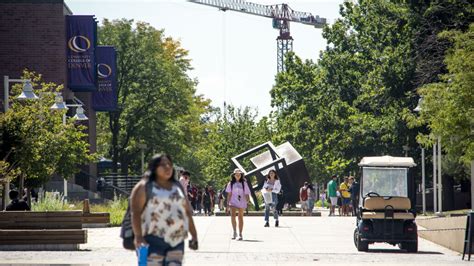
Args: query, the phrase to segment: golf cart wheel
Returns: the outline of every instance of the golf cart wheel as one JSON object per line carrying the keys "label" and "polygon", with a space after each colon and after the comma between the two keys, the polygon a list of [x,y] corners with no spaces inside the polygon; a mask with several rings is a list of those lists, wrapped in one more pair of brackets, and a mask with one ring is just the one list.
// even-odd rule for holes
{"label": "golf cart wheel", "polygon": [[417,241],[415,242],[411,242],[405,243],[403,244],[403,248],[407,250],[410,253],[414,253],[418,252],[418,243]]}
{"label": "golf cart wheel", "polygon": [[354,242],[356,247],[358,251],[362,251],[364,252],[368,251],[368,242],[363,241],[360,239],[360,235],[357,227],[354,232]]}

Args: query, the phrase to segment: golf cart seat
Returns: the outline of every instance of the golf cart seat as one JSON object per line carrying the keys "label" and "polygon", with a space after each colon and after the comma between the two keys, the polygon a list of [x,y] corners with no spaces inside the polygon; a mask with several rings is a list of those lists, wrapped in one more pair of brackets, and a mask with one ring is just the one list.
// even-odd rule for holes
{"label": "golf cart seat", "polygon": [[406,220],[415,218],[412,212],[408,212],[411,208],[411,203],[409,198],[403,197],[367,197],[364,201],[364,205],[362,215],[362,219],[383,219],[387,218],[392,219],[404,219]]}

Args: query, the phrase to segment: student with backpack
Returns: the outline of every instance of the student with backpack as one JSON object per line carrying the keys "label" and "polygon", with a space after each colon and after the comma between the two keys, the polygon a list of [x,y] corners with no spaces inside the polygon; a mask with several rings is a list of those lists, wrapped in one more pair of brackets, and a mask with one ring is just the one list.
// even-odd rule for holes
{"label": "student with backpack", "polygon": [[304,216],[307,214],[308,202],[308,189],[309,183],[307,182],[306,181],[302,187],[301,187],[299,192],[300,200],[301,204],[302,216]]}
{"label": "student with backpack", "polygon": [[309,184],[307,188],[308,199],[307,202],[307,214],[308,216],[312,216],[314,206],[315,202],[317,199],[316,190],[313,184]]}
{"label": "student with backpack", "polygon": [[238,240],[243,240],[242,232],[244,223],[243,218],[244,211],[247,207],[247,203],[249,199],[250,189],[244,177],[244,175],[239,169],[235,169],[231,177],[231,181],[227,184],[226,191],[228,193],[227,200],[227,205],[230,210],[231,214],[231,220],[233,231],[232,239],[237,239],[236,222],[236,217],[238,214],[239,226],[239,235]]}
{"label": "student with backpack", "polygon": [[[198,243],[197,238],[197,234],[192,215],[192,209],[186,196],[186,193],[180,183],[174,177],[174,170],[172,160],[169,155],[161,154],[153,156],[149,163],[143,179],[139,181],[132,191],[130,199],[130,208],[131,222],[134,238],[134,247],[140,250],[140,254],[147,254],[147,262],[153,265],[181,265],[184,254],[184,241],[190,232],[192,238],[188,245],[192,249],[197,249]],[[126,236],[121,235],[124,239],[124,245],[125,247]]]}

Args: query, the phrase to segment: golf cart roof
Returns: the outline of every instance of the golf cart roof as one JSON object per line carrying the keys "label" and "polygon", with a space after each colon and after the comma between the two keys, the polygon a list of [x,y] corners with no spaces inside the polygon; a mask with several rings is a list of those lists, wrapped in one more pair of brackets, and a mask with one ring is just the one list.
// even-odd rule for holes
{"label": "golf cart roof", "polygon": [[412,157],[401,157],[383,156],[379,156],[377,157],[364,157],[359,164],[359,166],[388,167],[412,167],[416,166]]}

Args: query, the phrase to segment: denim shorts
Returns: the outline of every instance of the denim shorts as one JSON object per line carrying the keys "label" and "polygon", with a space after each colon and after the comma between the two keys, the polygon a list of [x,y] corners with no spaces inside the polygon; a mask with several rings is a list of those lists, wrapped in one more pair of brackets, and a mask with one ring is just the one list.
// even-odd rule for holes
{"label": "denim shorts", "polygon": [[150,254],[155,253],[162,256],[166,256],[169,251],[182,251],[184,256],[184,248],[185,246],[184,241],[174,247],[170,246],[169,244],[164,241],[164,239],[153,235],[146,235],[144,238],[149,245],[148,252],[148,256],[150,256]]}
{"label": "denim shorts", "polygon": [[345,205],[349,205],[351,203],[351,199],[349,198],[342,198],[342,204]]}

